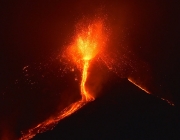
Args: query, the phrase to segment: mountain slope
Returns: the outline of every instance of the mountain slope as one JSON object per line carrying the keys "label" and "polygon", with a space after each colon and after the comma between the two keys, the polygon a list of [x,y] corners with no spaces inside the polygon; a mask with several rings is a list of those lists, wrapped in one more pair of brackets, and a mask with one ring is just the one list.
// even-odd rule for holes
{"label": "mountain slope", "polygon": [[44,133],[38,135],[32,140],[43,140],[74,139],[177,139],[180,137],[178,135],[180,123],[179,122],[179,116],[178,111],[176,107],[171,106],[165,102],[151,95],[146,94],[134,85],[125,79],[114,78],[111,83],[107,84],[105,88],[103,88],[102,92],[102,96],[97,98],[95,101],[88,104],[84,107],[75,113],[61,121],[59,123],[52,131],[48,131]]}

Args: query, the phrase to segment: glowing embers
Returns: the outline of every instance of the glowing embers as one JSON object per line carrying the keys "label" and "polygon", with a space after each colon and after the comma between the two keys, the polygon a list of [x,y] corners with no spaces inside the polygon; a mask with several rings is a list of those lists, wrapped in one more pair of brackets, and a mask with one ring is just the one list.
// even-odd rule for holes
{"label": "glowing embers", "polygon": [[91,59],[93,55],[91,54],[93,54],[93,50],[96,48],[97,44],[93,42],[91,42],[88,40],[84,41],[81,37],[78,39],[78,45],[82,54],[84,55],[83,58],[83,60],[90,60]]}
{"label": "glowing embers", "polygon": [[71,60],[71,58],[76,65],[82,72],[82,80],[80,85],[82,98],[82,101],[89,101],[94,100],[94,97],[91,96],[86,89],[85,85],[88,75],[88,70],[90,66],[92,59],[95,59],[95,57],[101,55],[102,52],[105,45],[106,39],[104,32],[104,30],[103,21],[99,20],[95,21],[91,22],[93,23],[87,25],[88,28],[85,28],[85,26],[81,24],[78,24],[77,29],[77,34],[74,38],[74,42],[69,46],[66,53],[67,53],[66,57]]}
{"label": "glowing embers", "polygon": [[88,31],[84,32],[84,31],[80,34],[78,36],[77,41],[77,45],[79,50],[82,55],[82,59],[85,60],[89,60],[96,56],[96,54],[97,54],[99,50],[98,50],[100,46],[102,34],[102,25],[101,23],[98,23],[94,24],[88,27]]}
{"label": "glowing embers", "polygon": [[103,21],[99,20],[95,21],[94,21],[86,26],[81,23],[77,25],[76,34],[76,35],[73,40],[74,40],[72,44],[67,48],[67,51],[65,57],[68,57],[68,59],[72,59],[75,64],[81,69],[83,69],[83,65],[84,61],[88,61],[93,59],[95,57],[101,53],[105,45],[106,39],[104,31],[104,28]]}
{"label": "glowing embers", "polygon": [[78,24],[77,28],[77,32],[73,42],[70,46],[66,48],[66,49],[62,55],[63,58],[68,61],[68,66],[72,63],[73,65],[73,63],[80,69],[81,73],[81,81],[80,86],[81,96],[81,100],[71,104],[65,108],[60,112],[59,112],[55,115],[51,116],[50,118],[39,124],[33,128],[28,130],[28,132],[23,133],[23,136],[19,139],[24,140],[28,140],[34,137],[37,133],[41,133],[48,130],[53,128],[59,121],[75,112],[87,103],[94,100],[94,98],[87,90],[85,85],[88,77],[88,70],[91,65],[92,60],[98,55],[102,52],[102,48],[104,47],[106,38],[105,38],[103,30],[104,30],[103,22],[100,20],[96,20],[86,26],[83,24]]}

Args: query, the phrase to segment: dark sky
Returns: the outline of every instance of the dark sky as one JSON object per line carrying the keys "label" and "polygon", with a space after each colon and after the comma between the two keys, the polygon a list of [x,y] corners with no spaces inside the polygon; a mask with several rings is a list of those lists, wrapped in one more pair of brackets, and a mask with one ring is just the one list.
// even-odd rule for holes
{"label": "dark sky", "polygon": [[[89,0],[69,1],[52,0],[24,1],[10,1],[8,0],[0,2],[0,61],[1,65],[0,76],[0,97],[1,137],[8,134],[10,139],[19,136],[21,129],[26,129],[30,126],[47,117],[57,108],[61,109],[69,103],[79,99],[78,93],[78,82],[74,83],[72,77],[80,74],[69,74],[60,79],[56,77],[62,75],[59,71],[60,67],[65,67],[55,59],[64,46],[71,42],[72,37],[74,33],[76,23],[84,17],[91,19],[98,15],[106,15],[106,20],[111,32],[108,47],[110,51],[118,50],[127,57],[127,63],[134,60],[133,65],[137,72],[131,74],[143,83],[156,95],[172,100],[178,107],[180,106],[179,83],[179,36],[180,14],[178,2],[167,0],[137,1],[127,0],[117,1],[113,0],[109,1],[102,1],[98,0],[94,1]],[[39,81],[37,87],[33,86],[33,90],[29,91],[32,87],[27,82],[27,78],[23,69],[28,64],[28,75],[30,80]],[[72,90],[77,92],[75,95],[69,94],[70,90],[64,90],[70,86]],[[67,93],[62,95],[56,93],[63,92]],[[146,65],[146,67],[140,66],[141,63]],[[40,76],[45,75],[45,80]],[[65,95],[66,95],[66,101],[63,100]],[[41,106],[37,109],[33,109],[39,106]],[[36,119],[32,116],[35,115]]]}

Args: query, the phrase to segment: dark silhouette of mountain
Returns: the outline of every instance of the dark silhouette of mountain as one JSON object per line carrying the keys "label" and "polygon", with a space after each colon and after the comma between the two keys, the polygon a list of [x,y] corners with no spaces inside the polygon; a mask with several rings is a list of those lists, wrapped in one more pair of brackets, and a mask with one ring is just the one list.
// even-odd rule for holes
{"label": "dark silhouette of mountain", "polygon": [[76,139],[120,139],[124,140],[139,139],[145,140],[150,139],[152,140],[157,139],[179,139],[179,130],[180,126],[178,109],[174,106],[169,105],[168,103],[152,95],[149,95],[131,83],[126,79],[121,79],[113,77],[109,83],[102,90],[103,96],[96,98],[96,100],[88,104],[73,114],[59,122],[59,123],[52,131],[48,131],[44,133],[39,134],[34,137],[33,140],[43,140]]}

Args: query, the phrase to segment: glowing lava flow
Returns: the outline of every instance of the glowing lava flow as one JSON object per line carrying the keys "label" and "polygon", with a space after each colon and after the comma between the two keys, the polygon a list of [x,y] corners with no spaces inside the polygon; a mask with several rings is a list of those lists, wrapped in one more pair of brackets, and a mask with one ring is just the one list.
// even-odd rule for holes
{"label": "glowing lava flow", "polygon": [[[139,88],[147,93],[147,94],[151,94],[151,92],[150,92],[146,89],[139,85],[134,81],[132,79],[128,78],[128,81],[132,83]],[[165,101],[169,104],[173,106],[174,106],[174,103],[171,101],[167,99],[157,96],[155,97],[157,97],[164,101]]]}
{"label": "glowing lava flow", "polygon": [[94,99],[94,97],[93,97],[87,92],[85,88],[85,84],[87,79],[87,73],[89,66],[89,62],[87,61],[85,61],[83,71],[82,77],[81,86],[82,100],[89,101]]}
{"label": "glowing lava flow", "polygon": [[148,90],[142,87],[133,81],[132,79],[128,78],[128,82],[129,81],[135,85],[139,88],[144,91],[148,94],[151,94]]}
{"label": "glowing lava flow", "polygon": [[50,117],[50,118],[34,127],[34,128],[28,130],[28,132],[24,132],[21,134],[23,134],[20,140],[28,140],[34,137],[37,133],[41,133],[53,128],[59,121],[75,112],[87,103],[94,100],[94,98],[92,95],[91,96],[87,90],[85,85],[87,80],[88,75],[88,71],[91,62],[96,56],[98,54],[102,51],[102,47],[105,43],[105,40],[103,30],[103,22],[99,20],[98,20],[89,25],[88,24],[88,29],[83,26],[79,28],[78,27],[78,32],[73,43],[68,47],[65,53],[68,60],[69,60],[73,61],[82,72],[82,78],[80,86],[81,92],[81,100],[71,104],[63,110],[55,115]]}

